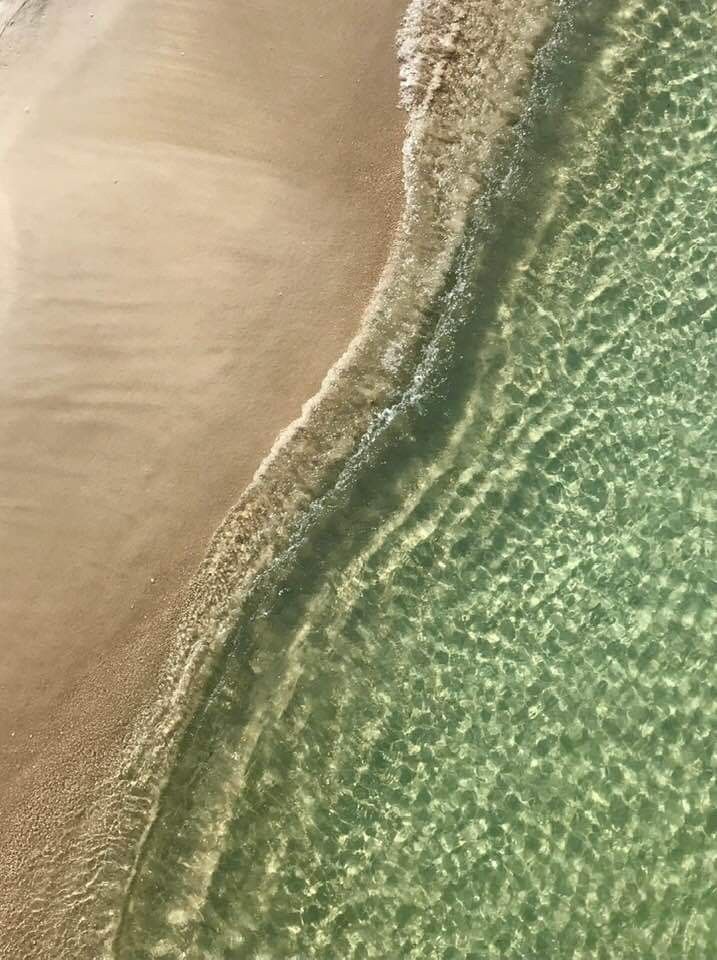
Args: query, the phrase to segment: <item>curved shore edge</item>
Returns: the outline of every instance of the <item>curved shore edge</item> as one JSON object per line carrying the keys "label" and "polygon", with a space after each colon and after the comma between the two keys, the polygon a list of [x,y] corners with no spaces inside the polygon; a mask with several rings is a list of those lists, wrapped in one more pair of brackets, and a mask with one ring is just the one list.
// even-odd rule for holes
{"label": "curved shore edge", "polygon": [[357,336],[298,418],[281,433],[251,483],[217,530],[189,592],[189,599],[153,700],[137,722],[116,775],[99,785],[86,829],[73,845],[70,870],[63,862],[64,884],[54,915],[66,926],[68,955],[78,956],[103,944],[106,956],[113,956],[112,940],[121,918],[117,906],[130,883],[145,838],[156,815],[177,746],[217,654],[222,649],[252,584],[283,555],[316,499],[330,487],[340,467],[410,377],[430,327],[429,308],[450,267],[472,201],[479,194],[490,158],[504,145],[519,114],[534,55],[549,34],[554,0],[465,0],[412,0],[397,40],[403,104],[410,113],[404,151],[405,206],[391,254]]}

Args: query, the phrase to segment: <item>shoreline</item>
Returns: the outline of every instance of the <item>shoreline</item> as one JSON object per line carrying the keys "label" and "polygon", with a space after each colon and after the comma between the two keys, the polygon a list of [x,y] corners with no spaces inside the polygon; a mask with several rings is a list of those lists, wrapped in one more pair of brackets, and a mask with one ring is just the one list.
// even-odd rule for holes
{"label": "shoreline", "polygon": [[74,851],[103,856],[95,819],[114,780],[137,716],[151,704],[207,542],[285,423],[295,417],[348,344],[385,261],[403,198],[400,149],[404,134],[393,40],[404,2],[338,5],[318,23],[266,0],[246,13],[221,0],[203,5],[122,0],[95,8],[81,0],[67,8],[25,6],[3,35],[4,120],[0,126],[2,224],[13,256],[3,267],[6,386],[0,400],[12,429],[2,440],[14,461],[0,473],[8,555],[1,626],[9,641],[0,672],[3,882],[0,886],[0,957],[95,956],[77,897]]}
{"label": "shoreline", "polygon": [[[479,2],[461,8],[458,21],[447,0],[412,0],[397,37],[402,103],[410,115],[403,154],[406,203],[389,259],[356,336],[294,422],[281,432],[250,485],[217,531],[195,581],[158,700],[143,719],[125,757],[125,769],[146,804],[135,821],[136,855],[106,875],[109,888],[125,890],[122,916],[110,922],[111,938],[106,958],[112,958],[131,899],[132,885],[171,773],[180,738],[200,702],[205,683],[256,583],[270,579],[286,564],[337,482],[342,483],[353,459],[412,380],[431,331],[429,310],[450,270],[471,209],[487,182],[493,164],[509,144],[529,87],[535,55],[551,37],[553,0],[502,1],[498,14],[493,3]],[[467,99],[479,106],[475,113],[465,113]]]}
{"label": "shoreline", "polygon": [[[113,909],[131,879],[137,853],[128,853],[128,837],[141,852],[142,837],[151,826],[178,740],[206,677],[256,576],[279,560],[314,503],[411,375],[427,331],[425,313],[449,269],[471,202],[480,192],[486,167],[508,139],[530,77],[532,60],[549,27],[550,0],[471,4],[461,8],[458,17],[444,0],[413,0],[398,38],[403,104],[409,113],[409,134],[404,146],[404,183],[407,201],[388,262],[357,335],[304,406],[301,416],[282,430],[237,504],[227,512],[211,541],[207,555],[183,595],[157,611],[183,606],[182,621],[163,624],[164,637],[175,636],[151,665],[160,678],[129,738],[105,767],[109,774],[65,846],[77,868],[58,889],[77,922],[73,956],[89,940],[110,942],[118,921]],[[94,898],[99,864],[104,898],[98,916],[88,918],[76,893],[79,878],[92,879]],[[477,105],[468,113],[466,103]]]}

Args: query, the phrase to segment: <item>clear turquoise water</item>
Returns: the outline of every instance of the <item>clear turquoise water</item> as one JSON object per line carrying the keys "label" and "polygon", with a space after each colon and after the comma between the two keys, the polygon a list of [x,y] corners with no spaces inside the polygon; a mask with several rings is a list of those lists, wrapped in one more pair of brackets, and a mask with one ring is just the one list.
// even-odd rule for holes
{"label": "clear turquoise water", "polygon": [[436,335],[411,391],[382,420],[299,542],[288,564],[257,590],[215,675],[210,694],[191,726],[128,900],[115,951],[120,958],[442,958],[700,958],[717,957],[717,553],[717,275],[717,13],[713,0],[650,0],[597,16],[588,40],[579,22],[544,59],[515,148],[479,208],[436,313]]}

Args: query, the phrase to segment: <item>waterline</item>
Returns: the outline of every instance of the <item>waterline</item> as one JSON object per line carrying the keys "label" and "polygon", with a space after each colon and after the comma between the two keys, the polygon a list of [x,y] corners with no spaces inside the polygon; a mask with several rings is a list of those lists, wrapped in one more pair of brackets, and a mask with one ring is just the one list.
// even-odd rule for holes
{"label": "waterline", "polygon": [[493,206],[480,211],[437,312],[441,320],[421,388],[389,417],[385,440],[365,450],[368,465],[295,554],[297,567],[246,610],[218,671],[211,696],[192,724],[135,883],[117,951],[121,957],[507,957],[707,957],[717,931],[710,879],[715,870],[714,641],[717,422],[714,417],[716,296],[709,269],[716,252],[714,11],[708,3],[641,3],[616,13],[576,105],[561,124],[552,113],[538,122],[532,149],[561,132],[563,141],[538,202],[517,188],[537,172],[527,158],[500,181]]}

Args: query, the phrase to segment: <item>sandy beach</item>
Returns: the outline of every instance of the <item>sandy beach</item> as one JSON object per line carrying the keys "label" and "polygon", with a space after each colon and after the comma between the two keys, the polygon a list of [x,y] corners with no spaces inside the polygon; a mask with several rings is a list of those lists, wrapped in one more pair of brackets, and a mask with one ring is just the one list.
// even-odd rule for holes
{"label": "sandy beach", "polygon": [[713,957],[717,917],[711,880],[717,855],[714,760],[715,581],[711,550],[717,513],[714,404],[715,296],[708,269],[717,256],[714,4],[520,0],[0,0],[0,960],[424,960],[478,957]]}
{"label": "sandy beach", "polygon": [[0,957],[60,957],[43,919],[53,882],[45,868],[80,822],[86,791],[107,772],[133,719],[150,694],[188,584],[218,523],[249,481],[279,431],[295,417],[354,334],[386,259],[402,203],[401,152],[405,116],[398,106],[398,75],[394,39],[405,5],[404,0],[287,4],[264,0],[239,5],[228,0],[107,0],[24,7],[0,37],[0,282],[0,683]]}

